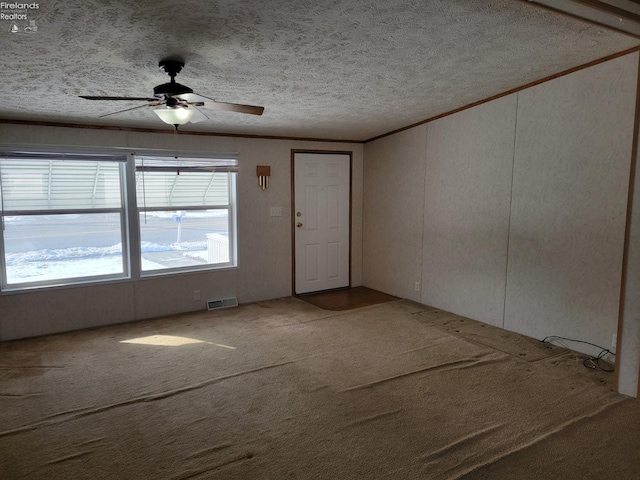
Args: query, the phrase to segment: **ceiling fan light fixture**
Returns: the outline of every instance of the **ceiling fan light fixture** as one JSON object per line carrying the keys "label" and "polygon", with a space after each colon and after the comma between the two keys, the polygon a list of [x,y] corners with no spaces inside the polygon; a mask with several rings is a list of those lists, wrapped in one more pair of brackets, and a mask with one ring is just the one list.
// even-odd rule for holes
{"label": "ceiling fan light fixture", "polygon": [[170,125],[182,125],[187,123],[191,120],[195,113],[195,110],[182,107],[173,107],[163,106],[154,109],[154,111],[162,121]]}

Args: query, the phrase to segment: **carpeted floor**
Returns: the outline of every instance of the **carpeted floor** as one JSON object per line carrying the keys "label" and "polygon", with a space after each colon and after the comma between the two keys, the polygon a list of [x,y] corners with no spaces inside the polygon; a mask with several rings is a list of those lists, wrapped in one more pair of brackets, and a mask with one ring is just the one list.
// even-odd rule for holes
{"label": "carpeted floor", "polygon": [[610,374],[584,369],[581,355],[403,300],[338,312],[325,311],[293,297],[213,312],[205,312],[48,337],[0,344],[0,479],[332,479],[596,479],[637,480],[640,476],[640,402],[612,392]]}

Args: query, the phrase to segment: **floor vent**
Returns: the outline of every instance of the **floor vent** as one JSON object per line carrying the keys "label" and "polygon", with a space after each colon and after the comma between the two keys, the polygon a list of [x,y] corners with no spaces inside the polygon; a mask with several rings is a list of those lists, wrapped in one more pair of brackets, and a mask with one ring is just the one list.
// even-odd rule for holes
{"label": "floor vent", "polygon": [[238,306],[238,302],[236,297],[230,297],[230,298],[215,300],[211,300],[207,302],[207,310],[213,310]]}

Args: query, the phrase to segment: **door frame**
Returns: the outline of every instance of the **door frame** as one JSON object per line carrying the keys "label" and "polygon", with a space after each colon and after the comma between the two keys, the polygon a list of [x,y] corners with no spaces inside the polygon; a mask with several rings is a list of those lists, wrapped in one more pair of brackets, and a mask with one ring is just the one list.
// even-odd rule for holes
{"label": "door frame", "polygon": [[348,287],[351,287],[352,230],[352,213],[353,155],[353,151],[335,150],[297,149],[291,149],[290,160],[291,196],[291,221],[290,225],[291,231],[291,244],[292,254],[291,252],[292,263],[291,286],[292,296],[297,296],[295,289],[296,261],[295,236],[295,164],[295,154],[299,153],[306,154],[335,154],[348,155],[349,159],[349,203],[348,207],[349,217],[349,235],[348,258],[348,268],[349,272],[348,279]]}

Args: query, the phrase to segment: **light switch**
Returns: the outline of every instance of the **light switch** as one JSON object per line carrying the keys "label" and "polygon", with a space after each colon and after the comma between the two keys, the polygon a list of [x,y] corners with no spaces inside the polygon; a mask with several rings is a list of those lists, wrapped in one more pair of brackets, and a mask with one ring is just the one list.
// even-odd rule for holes
{"label": "light switch", "polygon": [[270,207],[270,216],[273,217],[278,217],[282,216],[282,207]]}

